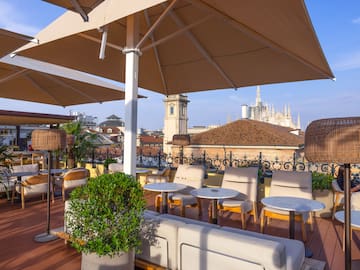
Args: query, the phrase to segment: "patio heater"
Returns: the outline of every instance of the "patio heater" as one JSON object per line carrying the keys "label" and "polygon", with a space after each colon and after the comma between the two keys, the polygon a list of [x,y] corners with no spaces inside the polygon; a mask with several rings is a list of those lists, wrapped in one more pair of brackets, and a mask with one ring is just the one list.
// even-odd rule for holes
{"label": "patio heater", "polygon": [[51,151],[62,150],[66,147],[66,134],[64,130],[54,129],[50,129],[48,130],[34,130],[32,133],[32,146],[34,150],[48,151],[48,179],[47,202],[47,219],[46,232],[35,236],[34,239],[37,242],[48,242],[57,239],[57,237],[50,234],[50,210],[51,174],[52,158]]}
{"label": "patio heater", "polygon": [[347,118],[338,118],[324,119],[313,121],[307,128],[305,134],[305,156],[308,161],[314,162],[340,163],[344,164],[345,170],[344,180],[345,220],[344,224],[345,232],[345,270],[351,270],[351,206],[350,202],[351,198],[350,187],[350,164],[355,164],[360,163],[360,117],[349,117]]}
{"label": "patio heater", "polygon": [[183,164],[183,160],[184,154],[183,150],[184,146],[186,146],[190,144],[190,135],[186,134],[176,134],[178,135],[173,135],[173,137],[172,144],[175,145],[180,146],[180,157],[179,164]]}

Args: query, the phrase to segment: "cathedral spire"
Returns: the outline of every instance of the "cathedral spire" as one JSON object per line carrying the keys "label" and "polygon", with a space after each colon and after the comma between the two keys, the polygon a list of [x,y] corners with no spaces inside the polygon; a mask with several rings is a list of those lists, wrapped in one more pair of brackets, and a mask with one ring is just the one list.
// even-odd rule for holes
{"label": "cathedral spire", "polygon": [[256,99],[256,106],[260,106],[261,104],[261,99],[260,90],[260,86],[257,86]]}
{"label": "cathedral spire", "polygon": [[300,116],[299,112],[298,114],[297,121],[297,128],[300,129],[301,129]]}

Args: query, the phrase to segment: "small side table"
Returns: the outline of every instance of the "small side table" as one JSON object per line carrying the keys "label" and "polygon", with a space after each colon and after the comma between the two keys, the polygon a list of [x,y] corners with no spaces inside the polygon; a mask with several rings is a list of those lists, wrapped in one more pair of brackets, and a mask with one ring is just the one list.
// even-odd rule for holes
{"label": "small side table", "polygon": [[218,223],[218,216],[217,212],[218,202],[219,199],[226,199],[236,197],[239,193],[238,191],[230,189],[222,188],[199,188],[201,189],[197,189],[190,191],[191,195],[192,195],[198,198],[209,199],[211,200],[211,218],[210,216],[211,223],[216,224]]}
{"label": "small side table", "polygon": [[161,192],[162,196],[162,213],[168,213],[168,193],[171,192],[175,192],[186,188],[187,186],[183,184],[176,183],[161,182],[157,183],[146,184],[142,187],[146,190],[150,191]]}
{"label": "small side table", "polygon": [[[360,211],[358,210],[351,210],[351,234],[352,236],[352,231],[353,229],[360,230]],[[335,219],[344,224],[345,220],[345,211],[339,211],[335,213]],[[344,230],[343,237],[343,250],[345,250],[345,232]]]}

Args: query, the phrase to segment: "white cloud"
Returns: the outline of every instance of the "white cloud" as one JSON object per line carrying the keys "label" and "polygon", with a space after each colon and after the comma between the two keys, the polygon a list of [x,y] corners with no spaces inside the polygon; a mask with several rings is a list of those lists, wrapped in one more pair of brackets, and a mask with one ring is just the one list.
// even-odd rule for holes
{"label": "white cloud", "polygon": [[27,22],[28,16],[19,10],[8,1],[7,2],[3,1],[0,1],[0,27],[11,31],[32,36],[39,32],[40,29],[36,27],[31,25]]}
{"label": "white cloud", "polygon": [[348,54],[342,55],[339,60],[338,60],[330,66],[332,66],[334,70],[342,71],[356,69],[360,68],[360,51],[356,51]]}
{"label": "white cloud", "polygon": [[354,24],[360,24],[360,17],[353,19],[352,22]]}

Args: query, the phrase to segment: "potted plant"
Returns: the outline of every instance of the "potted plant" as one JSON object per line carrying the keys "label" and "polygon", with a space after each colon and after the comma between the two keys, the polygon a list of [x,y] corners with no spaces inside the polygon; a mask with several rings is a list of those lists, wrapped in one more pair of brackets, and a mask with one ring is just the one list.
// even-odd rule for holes
{"label": "potted plant", "polygon": [[325,205],[325,209],[315,212],[316,217],[317,216],[326,217],[330,217],[332,213],[331,209],[333,205],[333,194],[331,184],[334,178],[333,175],[316,172],[312,172],[312,185],[313,195],[314,199],[323,202]]}
{"label": "potted plant", "polygon": [[140,238],[141,224],[145,207],[145,201],[142,188],[133,176],[122,173],[115,173],[113,174],[104,174],[95,178],[91,178],[86,185],[75,189],[70,196],[69,208],[65,214],[67,230],[70,234],[70,238],[73,246],[80,252],[82,252],[82,269],[114,269],[115,264],[120,269],[134,269],[134,253],[141,243]]}

